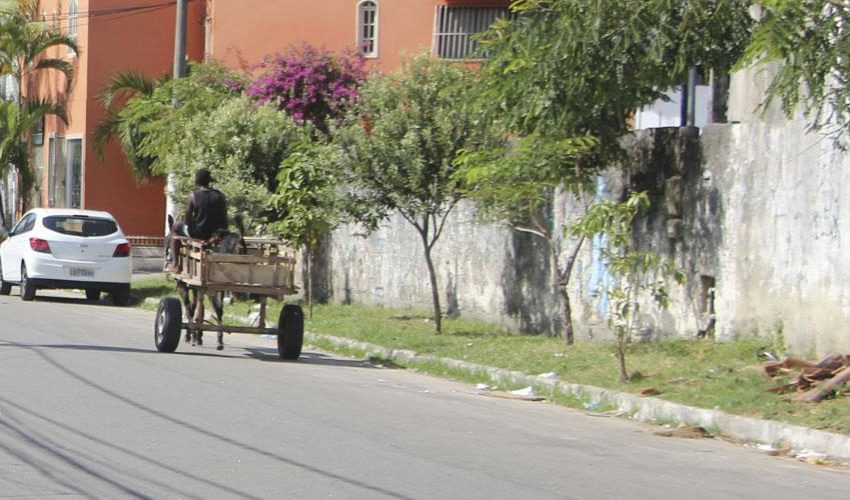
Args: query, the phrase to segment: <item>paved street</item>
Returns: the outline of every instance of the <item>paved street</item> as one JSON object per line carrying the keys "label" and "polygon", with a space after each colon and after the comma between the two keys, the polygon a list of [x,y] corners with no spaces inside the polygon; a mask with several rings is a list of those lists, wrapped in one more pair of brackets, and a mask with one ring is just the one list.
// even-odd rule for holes
{"label": "paved street", "polygon": [[228,335],[224,352],[181,345],[175,354],[159,354],[153,346],[153,313],[64,298],[59,293],[24,304],[17,296],[0,297],[0,498],[483,498],[644,498],[667,499],[700,498],[845,499],[850,488],[850,473],[823,469],[717,440],[691,440],[656,436],[652,427],[620,419],[593,416],[548,404],[506,400],[472,394],[472,387],[398,370],[381,368],[308,350],[299,362],[278,362],[273,339]]}

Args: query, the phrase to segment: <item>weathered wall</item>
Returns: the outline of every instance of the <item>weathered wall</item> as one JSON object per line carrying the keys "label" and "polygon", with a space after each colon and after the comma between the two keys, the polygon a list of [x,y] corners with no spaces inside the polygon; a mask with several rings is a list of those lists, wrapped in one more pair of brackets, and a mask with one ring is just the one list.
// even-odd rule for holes
{"label": "weathered wall", "polygon": [[[791,350],[803,354],[850,351],[850,260],[843,254],[850,246],[850,157],[834,148],[830,140],[807,132],[804,120],[787,120],[776,114],[756,115],[752,99],[740,101],[730,113],[739,123],[710,125],[701,129],[658,129],[642,131],[626,142],[632,157],[625,174],[610,174],[600,181],[598,196],[620,197],[624,186],[650,191],[653,209],[636,224],[640,246],[656,250],[686,272],[689,281],[685,286],[670,285],[672,306],[664,312],[646,303],[639,325],[644,336],[655,338],[672,335],[692,337],[711,329],[718,339],[780,331]],[[559,326],[557,302],[549,284],[548,248],[534,236],[515,233],[502,226],[476,223],[472,206],[462,204],[435,250],[442,300],[448,311],[492,321],[511,329],[549,333]],[[325,269],[331,300],[430,309],[429,288],[419,237],[401,218],[394,218],[369,239],[354,235],[358,229],[349,226],[336,232],[329,242]],[[578,339],[606,337],[604,304],[593,293],[608,279],[593,242],[588,242],[579,256],[570,286]],[[553,203],[553,223],[556,227],[577,213],[574,202],[560,195]],[[571,242],[564,242],[562,252],[569,252]]]}

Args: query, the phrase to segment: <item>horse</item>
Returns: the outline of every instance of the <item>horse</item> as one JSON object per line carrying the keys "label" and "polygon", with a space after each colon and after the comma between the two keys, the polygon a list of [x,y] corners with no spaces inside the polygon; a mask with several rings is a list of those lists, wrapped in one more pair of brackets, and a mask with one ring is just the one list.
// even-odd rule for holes
{"label": "horse", "polygon": [[[216,323],[221,326],[223,318],[224,292],[218,291],[206,291],[198,287],[191,287],[184,282],[177,279],[177,290],[186,312],[186,317],[189,323],[203,324],[205,314],[204,295],[208,296],[213,307]],[[239,231],[234,233],[224,229],[217,230],[210,239],[203,242],[202,248],[215,253],[246,254],[244,221],[240,213],[233,218]],[[171,262],[174,218],[169,214],[168,219],[168,232],[165,238],[165,265],[167,269]],[[188,328],[185,335],[185,342],[194,346],[199,346],[203,344],[203,330]],[[217,350],[223,350],[223,331],[219,330],[217,334]]]}

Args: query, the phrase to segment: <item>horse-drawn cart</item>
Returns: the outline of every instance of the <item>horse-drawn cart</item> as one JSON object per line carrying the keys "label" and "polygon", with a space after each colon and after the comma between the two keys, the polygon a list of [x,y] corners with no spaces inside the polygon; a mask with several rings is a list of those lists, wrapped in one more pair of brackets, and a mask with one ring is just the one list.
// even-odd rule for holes
{"label": "horse-drawn cart", "polygon": [[[196,345],[201,344],[203,331],[217,332],[219,351],[223,348],[223,333],[248,333],[276,335],[278,352],[281,359],[294,360],[300,356],[303,340],[303,313],[298,305],[283,305],[276,328],[266,328],[266,301],[270,297],[280,301],[287,295],[295,294],[297,290],[294,284],[295,264],[294,251],[282,242],[268,239],[245,238],[241,253],[220,253],[207,248],[208,243],[181,237],[178,272],[170,274],[176,283],[180,299],[169,297],[161,300],[158,307],[155,325],[155,343],[159,352],[174,352],[179,344],[181,331],[186,331],[186,341]],[[224,293],[251,295],[259,301],[258,326],[245,326],[225,325],[223,321]],[[204,296],[209,297],[214,309],[214,322],[204,318]],[[181,317],[185,307],[186,323]]]}

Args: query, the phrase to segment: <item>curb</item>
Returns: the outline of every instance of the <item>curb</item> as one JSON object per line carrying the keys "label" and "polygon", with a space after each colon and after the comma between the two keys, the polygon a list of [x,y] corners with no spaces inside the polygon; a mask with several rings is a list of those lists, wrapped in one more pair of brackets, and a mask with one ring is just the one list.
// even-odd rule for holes
{"label": "curb", "polygon": [[791,424],[732,415],[721,411],[698,408],[650,397],[644,397],[602,388],[528,375],[523,373],[452,359],[420,354],[414,351],[386,348],[372,344],[328,335],[305,332],[305,338],[320,340],[339,346],[366,351],[368,355],[375,355],[388,360],[398,360],[414,365],[418,363],[439,363],[449,367],[487,375],[492,379],[504,383],[535,386],[544,386],[552,390],[556,389],[594,404],[605,403],[628,415],[635,420],[650,423],[669,421],[716,430],[724,437],[742,442],[762,444],[773,447],[784,447],[822,454],[835,459],[850,460],[850,437]]}

